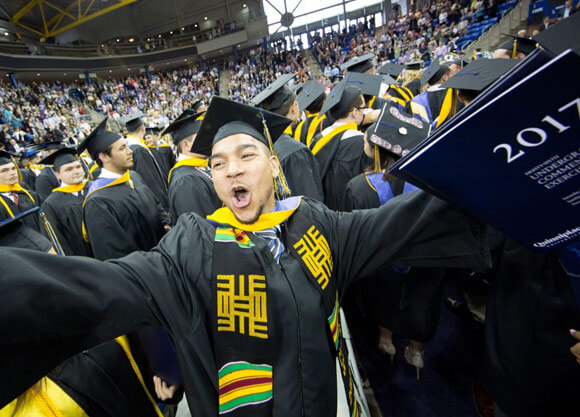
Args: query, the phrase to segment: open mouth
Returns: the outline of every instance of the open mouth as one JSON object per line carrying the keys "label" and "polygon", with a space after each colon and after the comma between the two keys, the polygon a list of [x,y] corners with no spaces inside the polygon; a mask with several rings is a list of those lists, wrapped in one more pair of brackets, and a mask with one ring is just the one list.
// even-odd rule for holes
{"label": "open mouth", "polygon": [[242,186],[237,186],[232,188],[231,195],[231,199],[234,207],[239,208],[243,208],[249,205],[251,198],[251,194],[248,189]]}

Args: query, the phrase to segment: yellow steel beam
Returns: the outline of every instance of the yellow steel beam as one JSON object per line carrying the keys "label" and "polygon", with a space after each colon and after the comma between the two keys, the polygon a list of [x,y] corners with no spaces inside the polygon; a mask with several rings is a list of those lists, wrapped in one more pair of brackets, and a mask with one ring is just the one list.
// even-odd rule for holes
{"label": "yellow steel beam", "polygon": [[74,20],[77,18],[71,14],[67,11],[53,4],[46,0],[42,0],[42,3],[56,10],[61,14],[69,17]]}
{"label": "yellow steel beam", "polygon": [[91,14],[85,15],[73,22],[60,28],[52,30],[48,33],[47,32],[47,37],[55,36],[68,30],[79,25],[120,8],[139,1],[140,0],[121,0],[115,4],[97,11]]}
{"label": "yellow steel beam", "polygon": [[[72,10],[76,7],[80,7],[80,2],[83,0],[74,0],[64,10],[66,13],[70,13],[73,20],[76,19],[73,14]],[[50,26],[56,24],[54,23],[58,21],[60,22],[66,15],[62,13],[61,13],[54,16],[50,19],[48,20],[47,25]],[[82,9],[79,9],[79,18],[80,16],[80,10]]]}
{"label": "yellow steel beam", "polygon": [[[30,27],[22,23],[19,22],[15,24],[26,29],[43,37],[46,35],[36,29]],[[20,34],[17,34],[20,40]]]}
{"label": "yellow steel beam", "polygon": [[83,13],[83,18],[86,17],[91,8],[94,3],[95,0],[91,0],[91,1],[88,6]]}
{"label": "yellow steel beam", "polygon": [[38,5],[41,13],[41,17],[42,19],[44,32],[45,34],[49,32],[48,31],[47,22],[45,17],[43,4],[42,0],[40,0]]}
{"label": "yellow steel beam", "polygon": [[13,23],[18,23],[20,19],[24,15],[38,4],[39,0],[31,0],[30,2],[25,5],[12,16],[11,21]]}

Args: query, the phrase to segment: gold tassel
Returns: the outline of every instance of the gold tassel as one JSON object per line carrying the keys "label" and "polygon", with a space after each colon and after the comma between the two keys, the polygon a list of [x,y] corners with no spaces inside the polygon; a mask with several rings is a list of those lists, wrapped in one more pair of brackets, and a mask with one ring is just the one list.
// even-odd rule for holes
{"label": "gold tassel", "polygon": [[514,38],[512,54],[512,59],[514,59],[516,58],[517,50],[517,39]]}
{"label": "gold tassel", "polygon": [[12,161],[15,166],[17,173],[18,177],[18,181],[19,183],[23,182],[23,176],[19,166],[15,158],[11,155],[10,157]]}
{"label": "gold tassel", "polygon": [[259,112],[262,118],[264,133],[266,137],[270,151],[275,157],[278,163],[279,169],[279,176],[274,180],[276,196],[278,200],[282,200],[291,196],[291,192],[288,186],[277,154],[274,149],[272,140],[264,117],[261,111]]}
{"label": "gold tassel", "polygon": [[374,172],[376,173],[380,173],[381,171],[381,165],[379,149],[378,145],[375,144],[374,147]]}

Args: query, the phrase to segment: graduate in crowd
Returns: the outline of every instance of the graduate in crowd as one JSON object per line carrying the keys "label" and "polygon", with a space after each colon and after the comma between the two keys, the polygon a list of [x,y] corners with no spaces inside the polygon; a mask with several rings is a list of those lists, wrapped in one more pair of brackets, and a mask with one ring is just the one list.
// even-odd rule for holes
{"label": "graduate in crowd", "polygon": [[139,174],[129,170],[133,167],[133,153],[125,139],[117,133],[106,130],[107,119],[104,119],[79,146],[79,152],[87,149],[92,158],[102,168],[99,178],[93,181],[83,204],[83,215],[85,227],[85,240],[89,242],[95,258],[103,260],[118,258],[137,250],[151,250],[170,227],[171,222],[169,217]]}
{"label": "graduate in crowd", "polygon": [[[392,363],[397,351],[393,339],[393,333],[410,340],[410,344],[404,349],[404,357],[407,363],[415,367],[418,380],[420,371],[424,366],[423,353],[425,343],[433,337],[439,318],[443,287],[444,270],[435,268],[404,267],[396,269],[385,269],[378,271],[360,282],[358,286],[367,314],[379,323],[379,336],[378,347],[381,352],[390,356]],[[343,209],[349,211],[379,207],[399,195],[419,189],[413,185],[391,175],[387,171],[390,166],[426,138],[430,128],[429,124],[415,118],[410,114],[399,111],[396,105],[386,105],[382,110],[378,121],[369,127],[365,133],[364,153],[375,162],[370,170],[352,179],[346,187]]]}
{"label": "graduate in crowd", "polygon": [[177,152],[177,162],[169,173],[169,208],[171,216],[176,221],[181,214],[188,212],[193,212],[205,217],[221,207],[222,203],[216,193],[208,163],[207,155],[191,151],[202,122],[199,118],[203,114],[187,110],[165,129],[164,134],[170,134]]}
{"label": "graduate in crowd", "polygon": [[[39,202],[44,201],[52,191],[52,190],[60,185],[60,181],[55,174],[52,166],[44,166],[37,175],[35,183],[35,190],[39,198]],[[65,146],[62,142],[51,142],[44,144],[44,157],[48,156]]]}
{"label": "graduate in crowd", "polygon": [[319,164],[324,194],[324,202],[331,209],[335,210],[340,208],[344,199],[344,190],[349,180],[363,172],[364,168],[369,165],[370,161],[366,156],[363,149],[364,142],[363,135],[359,128],[364,119],[365,102],[360,89],[348,84],[344,80],[334,87],[327,98],[321,111],[323,113],[328,112],[335,121],[332,125],[326,128],[314,138],[311,148]]}
{"label": "graduate in crowd", "polygon": [[[17,214],[38,206],[38,197],[34,191],[28,190],[23,187],[19,184],[18,168],[12,157],[8,152],[0,151],[0,221],[8,219],[13,217]],[[37,215],[27,216],[22,220],[24,224],[37,232],[41,231],[41,224],[39,216]]]}
{"label": "graduate in crowd", "polygon": [[[420,78],[422,87],[427,89],[413,98],[406,106],[406,111],[430,124],[438,117],[446,101],[451,103],[453,90],[446,88],[442,88],[441,84],[445,83],[450,77],[450,70],[448,64],[440,64],[438,59],[434,59],[430,66],[424,70]],[[456,109],[460,110],[461,106]]]}
{"label": "graduate in crowd", "polygon": [[86,179],[82,163],[76,155],[76,149],[62,148],[42,160],[41,163],[52,166],[55,174],[61,183],[59,187],[55,188],[42,204],[41,207],[52,227],[59,243],[65,255],[92,256],[91,246],[84,240],[82,231],[83,213],[83,203],[88,193],[90,184]]}
{"label": "graduate in crowd", "polygon": [[[105,262],[80,257],[60,258],[24,250],[0,248],[0,315],[4,318],[0,323],[0,405],[10,401],[65,358],[81,350],[149,324],[163,325],[169,332],[177,350],[192,415],[215,416],[221,414],[262,416],[279,415],[356,416],[361,410],[352,380],[338,316],[341,296],[350,283],[380,267],[398,265],[433,267],[447,266],[484,270],[490,262],[483,238],[485,227],[422,190],[399,196],[377,209],[342,213],[331,211],[321,203],[301,196],[276,201],[274,183],[280,169],[272,144],[292,121],[276,114],[216,97],[212,101],[194,144],[210,157],[215,188],[225,207],[205,219],[187,212],[152,251],[134,253],[124,258]],[[52,294],[50,306],[37,300],[39,292]],[[22,284],[16,288],[12,284],[16,279]],[[247,302],[256,307],[248,311]]]}
{"label": "graduate in crowd", "polygon": [[30,166],[32,160],[36,159],[40,152],[39,148],[35,146],[30,148],[22,150],[18,156],[18,162],[20,174],[22,179],[21,183],[26,189],[31,190],[35,190],[36,174]]}
{"label": "graduate in crowd", "polygon": [[316,80],[310,80],[298,89],[297,99],[299,109],[304,112],[305,116],[297,125],[294,132],[294,138],[307,146],[309,146],[315,134],[322,130],[322,123],[326,116],[319,113],[326,97],[325,87]]}
{"label": "graduate in crowd", "polygon": [[151,127],[147,127],[144,138],[146,145],[156,160],[159,166],[167,178],[169,172],[174,165],[176,161],[175,155],[170,145],[161,141],[159,134],[163,129],[159,126],[155,126]]}
{"label": "graduate in crowd", "polygon": [[294,74],[285,74],[252,99],[251,103],[257,106],[285,117],[293,121],[274,144],[274,148],[285,176],[289,190],[292,195],[303,195],[319,201],[323,201],[323,194],[319,167],[316,159],[309,148],[292,137],[292,129],[298,124],[300,117],[300,110],[296,95],[286,84],[294,78]]}
{"label": "graduate in crowd", "polygon": [[167,173],[164,174],[162,169],[152,153],[145,144],[144,138],[146,129],[142,118],[144,114],[140,112],[128,114],[119,120],[124,123],[127,130],[126,140],[128,146],[133,153],[133,170],[139,174],[143,179],[146,185],[150,188],[158,202],[166,209],[168,208],[167,191]]}

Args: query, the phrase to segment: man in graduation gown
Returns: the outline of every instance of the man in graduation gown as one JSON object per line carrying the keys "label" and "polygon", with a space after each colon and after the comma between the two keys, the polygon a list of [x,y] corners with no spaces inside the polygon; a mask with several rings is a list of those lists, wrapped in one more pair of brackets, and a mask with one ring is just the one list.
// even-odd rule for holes
{"label": "man in graduation gown", "polygon": [[216,193],[208,164],[207,155],[190,152],[202,122],[198,119],[201,114],[186,111],[165,130],[166,134],[170,133],[178,153],[178,161],[169,173],[169,208],[172,218],[176,220],[182,214],[188,212],[194,212],[204,217],[212,213],[223,205]]}
{"label": "man in graduation gown", "polygon": [[[39,198],[39,202],[44,201],[52,191],[52,190],[60,185],[60,182],[56,176],[51,166],[44,166],[37,176],[35,183],[35,190]],[[50,142],[45,145],[45,157],[64,147],[63,142]]]}
{"label": "man in graduation gown", "polygon": [[312,144],[312,152],[317,158],[321,172],[325,204],[331,209],[336,210],[340,208],[344,198],[344,191],[348,181],[363,172],[364,168],[369,165],[370,161],[364,153],[364,142],[363,135],[358,129],[364,118],[365,103],[360,89],[348,84],[344,80],[330,92],[322,110],[323,114],[328,112],[336,121],[316,136]]}
{"label": "man in graduation gown", "polygon": [[[13,217],[19,213],[24,212],[38,206],[38,197],[34,191],[27,190],[18,183],[18,173],[16,165],[10,154],[4,151],[0,151],[0,221]],[[39,216],[36,214],[24,218],[22,222],[27,226],[38,232],[41,232],[41,224]]]}
{"label": "man in graduation gown", "polygon": [[43,203],[41,207],[52,227],[65,255],[92,256],[90,245],[84,240],[82,230],[83,210],[82,206],[89,189],[89,182],[85,180],[85,172],[82,164],[76,154],[76,150],[69,148],[64,148],[46,157],[42,162],[43,164],[52,165],[55,173],[61,183],[60,187],[55,188]]}
{"label": "man in graduation gown", "polygon": [[89,242],[95,257],[102,260],[119,258],[137,250],[149,250],[156,245],[169,227],[170,219],[142,178],[136,173],[128,170],[133,167],[132,152],[125,139],[116,133],[106,130],[106,119],[79,145],[79,153],[88,148],[89,155],[102,167],[100,177],[92,182],[83,205],[83,217],[86,230],[85,239]]}
{"label": "man in graduation gown", "polygon": [[[7,261],[0,264],[0,377],[0,405],[9,400],[63,358],[102,341],[151,323],[166,327],[176,347],[192,415],[267,416],[328,416],[359,415],[337,314],[344,289],[367,271],[391,264],[464,267],[482,271],[489,264],[489,255],[481,239],[486,228],[431,195],[418,191],[398,197],[378,209],[345,213],[333,212],[319,202],[306,198],[296,197],[281,201],[274,200],[274,181],[280,172],[276,156],[271,154],[268,136],[276,140],[291,121],[269,112],[216,97],[210,105],[192,151],[209,151],[216,191],[226,206],[205,219],[187,212],[152,251],[134,253],[122,259],[104,262],[83,258],[57,258],[22,250],[0,248],[0,256]],[[38,303],[38,292],[49,292],[55,304]],[[264,134],[262,116],[266,119],[271,135]],[[18,278],[22,285],[14,288],[10,283]],[[33,355],[42,348],[42,356]]]}
{"label": "man in graduation gown", "polygon": [[167,178],[169,172],[176,162],[176,157],[170,145],[160,141],[159,133],[162,129],[156,126],[154,127],[149,127],[146,129],[145,140],[147,147],[155,158],[159,166]]}
{"label": "man in graduation gown", "polygon": [[129,114],[120,119],[125,125],[127,129],[127,135],[126,137],[127,143],[133,153],[133,170],[139,174],[162,206],[167,209],[168,205],[167,194],[167,177],[151,152],[146,146],[143,138],[145,134],[145,125],[142,119],[143,113],[138,113]]}
{"label": "man in graduation gown", "polygon": [[309,147],[314,135],[322,130],[322,123],[326,116],[319,113],[326,97],[324,86],[320,84],[317,80],[310,80],[301,87],[297,96],[298,105],[299,109],[305,113],[305,117],[299,122],[294,130],[294,138]]}
{"label": "man in graduation gown", "polygon": [[442,64],[436,59],[431,64],[423,73],[421,77],[422,86],[429,85],[429,88],[413,98],[407,105],[406,109],[417,117],[430,124],[438,118],[445,101],[451,102],[453,94],[452,90],[448,88],[442,88],[441,84],[445,83],[449,78],[450,70],[447,64]]}
{"label": "man in graduation gown", "polygon": [[292,127],[299,123],[300,111],[296,95],[286,84],[293,78],[295,74],[284,74],[279,79],[253,98],[251,103],[262,108],[288,118],[293,122],[274,143],[274,149],[278,157],[290,191],[292,195],[303,195],[321,201],[323,197],[322,187],[318,163],[309,148],[292,137]]}

